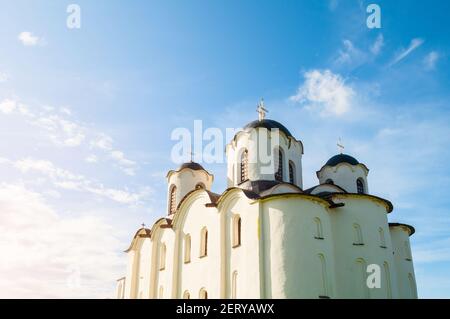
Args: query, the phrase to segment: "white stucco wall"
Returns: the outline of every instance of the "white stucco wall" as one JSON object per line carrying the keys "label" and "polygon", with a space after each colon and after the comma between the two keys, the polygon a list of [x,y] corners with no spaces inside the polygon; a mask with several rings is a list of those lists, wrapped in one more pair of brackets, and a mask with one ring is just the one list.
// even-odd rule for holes
{"label": "white stucco wall", "polygon": [[365,193],[368,194],[369,192],[367,177],[368,172],[365,167],[361,164],[356,165],[352,165],[347,163],[341,163],[337,165],[332,167],[328,166],[323,167],[317,174],[318,175],[320,184],[324,184],[328,180],[332,180],[334,184],[339,186],[349,193],[357,193],[357,180],[360,179],[363,181]]}
{"label": "white stucco wall", "polygon": [[179,171],[170,171],[167,176],[168,182],[167,195],[168,193],[167,204],[167,211],[169,211],[170,199],[170,195],[172,187],[176,186],[176,198],[175,202],[177,207],[180,202],[185,196],[185,195],[194,190],[198,184],[204,185],[207,190],[210,190],[213,182],[213,176],[204,170],[194,170],[187,168],[185,168]]}
{"label": "white stucco wall", "polygon": [[[197,190],[185,199],[175,217],[171,228],[160,228],[168,222],[161,219],[152,229],[152,238],[137,239],[129,251],[125,290],[125,298],[159,298],[160,287],[163,287],[163,298],[182,298],[185,291],[189,292],[191,298],[198,298],[200,289],[206,289],[209,298],[232,298],[233,274],[237,272],[236,291],[238,298],[413,298],[417,296],[413,264],[405,245],[409,246],[408,227],[389,227],[387,213],[390,208],[387,202],[372,196],[353,194],[335,193],[331,199],[336,203],[344,203],[343,207],[329,208],[330,203],[318,197],[299,193],[273,194],[259,200],[250,199],[238,188],[226,191],[217,205],[211,205],[211,199],[205,190]],[[366,269],[369,264],[378,264],[381,270],[381,288],[368,289],[365,282],[367,275]],[[232,219],[237,213],[241,218],[241,246],[232,248],[233,229]],[[203,227],[208,228],[208,255],[200,259],[200,234]],[[184,264],[184,234],[191,234],[191,263]],[[164,270],[159,269],[159,248],[162,243],[166,243],[166,266]],[[363,241],[358,243],[354,225],[359,225]],[[317,220],[320,220],[321,229],[318,237]],[[380,229],[384,230],[384,243],[380,237]]]}
{"label": "white stucco wall", "polygon": [[[302,168],[303,145],[292,137],[288,137],[279,130],[279,145],[271,140],[276,141],[274,131],[270,131],[264,128],[257,128],[248,132],[244,131],[238,133],[233,141],[226,145],[227,171],[227,175],[228,187],[237,186],[241,183],[240,176],[240,164],[242,152],[247,148],[249,158],[248,173],[249,181],[264,180],[275,180],[274,174],[278,163],[275,158],[274,146],[281,148],[283,155],[283,181],[289,182],[289,160],[293,163],[295,168],[294,183],[301,188],[303,187]],[[261,140],[262,135],[267,137]],[[265,139],[266,143],[262,143]],[[272,159],[269,164],[269,159]]]}
{"label": "white stucco wall", "polygon": [[[331,220],[333,237],[333,242],[335,249],[335,255],[337,287],[337,295],[341,298],[388,298],[389,295],[396,299],[397,295],[395,288],[396,284],[396,277],[392,252],[392,246],[389,234],[386,206],[379,201],[370,199],[366,196],[352,195],[346,195],[342,194],[333,196],[333,201],[345,203],[344,207],[333,209],[329,215]],[[370,264],[378,264],[382,269],[385,262],[389,265],[390,273],[391,291],[387,292],[386,278],[382,277],[382,288],[378,289],[368,289],[365,281],[367,277],[366,266]],[[362,235],[363,245],[357,245],[354,224],[359,225]],[[384,229],[386,249],[381,247],[379,232],[379,228]]]}
{"label": "white stucco wall", "polygon": [[408,230],[404,227],[400,226],[390,227],[390,235],[393,247],[394,253],[395,267],[398,278],[397,277],[398,285],[398,292],[399,298],[406,299],[413,299],[417,298],[417,290],[411,250]]}

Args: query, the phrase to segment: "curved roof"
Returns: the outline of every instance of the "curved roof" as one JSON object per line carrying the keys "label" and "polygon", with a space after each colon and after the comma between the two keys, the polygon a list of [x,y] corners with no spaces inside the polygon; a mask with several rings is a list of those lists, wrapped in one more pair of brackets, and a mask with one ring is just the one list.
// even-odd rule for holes
{"label": "curved roof", "polygon": [[205,171],[208,175],[213,176],[213,175],[208,172],[203,166],[198,163],[194,162],[190,161],[192,162],[188,162],[181,164],[179,168],[175,170],[171,170],[167,173],[166,177],[168,177],[173,173],[182,171],[184,169],[190,169],[196,171],[201,171],[201,170]]}
{"label": "curved roof", "polygon": [[360,163],[355,158],[349,155],[345,154],[339,154],[332,157],[327,161],[325,165],[331,166],[335,166],[339,164],[340,163],[345,163],[343,162],[353,165],[357,165]]}
{"label": "curved roof", "polygon": [[415,232],[415,228],[412,226],[407,224],[399,223],[389,223],[389,227],[403,227],[407,228],[409,232],[409,236],[412,236]]}
{"label": "curved roof", "polygon": [[181,170],[187,168],[194,170],[205,170],[201,165],[195,162],[185,162],[187,163],[183,163],[178,169],[179,172]]}
{"label": "curved roof", "polygon": [[279,129],[281,131],[287,136],[289,137],[289,136],[293,137],[293,136],[290,132],[285,126],[278,122],[273,120],[268,119],[267,119],[260,120],[256,120],[247,124],[244,128],[244,130],[246,130],[254,128],[261,128],[259,127],[265,128],[269,130],[275,129]]}

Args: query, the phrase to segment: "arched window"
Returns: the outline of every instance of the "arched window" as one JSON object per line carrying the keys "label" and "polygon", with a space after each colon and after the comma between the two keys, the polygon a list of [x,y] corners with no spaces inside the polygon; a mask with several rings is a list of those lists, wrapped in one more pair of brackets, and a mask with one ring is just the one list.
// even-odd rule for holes
{"label": "arched window", "polygon": [[162,270],[166,269],[165,268],[166,258],[166,246],[163,242],[160,247],[160,265],[159,269]]}
{"label": "arched window", "polygon": [[295,184],[295,164],[291,161],[289,161],[289,181],[291,184]]}
{"label": "arched window", "polygon": [[204,257],[207,256],[208,240],[208,232],[206,227],[203,227],[201,231],[200,251],[200,257]]}
{"label": "arched window", "polygon": [[389,264],[386,262],[384,262],[383,266],[384,270],[386,285],[385,283],[386,289],[386,295],[388,299],[391,299],[392,297],[392,292],[390,275]]}
{"label": "arched window", "polygon": [[356,183],[357,185],[357,193],[359,194],[363,194],[365,193],[364,184],[362,180],[361,179],[357,179]]}
{"label": "arched window", "polygon": [[277,167],[276,165],[277,170],[275,174],[275,180],[283,182],[283,154],[281,150],[282,149],[278,149],[278,161],[276,161],[277,165]]}
{"label": "arched window", "polygon": [[329,184],[334,185],[334,183],[332,179],[327,179],[325,182],[325,184]]}
{"label": "arched window", "polygon": [[186,290],[183,295],[183,299],[190,299],[190,295],[189,291]]}
{"label": "arched window", "polygon": [[163,299],[164,295],[163,296],[164,292],[163,286],[160,286],[159,289],[159,297],[158,295],[159,299]]}
{"label": "arched window", "polygon": [[354,241],[353,245],[364,245],[363,239],[362,232],[361,228],[359,224],[355,223],[354,225],[353,223],[354,235]]}
{"label": "arched window", "polygon": [[240,182],[244,182],[248,180],[248,150],[244,150],[241,155],[240,162]]}
{"label": "arched window", "polygon": [[355,266],[354,273],[357,279],[358,277],[360,278],[354,281],[354,282],[356,286],[357,296],[362,299],[367,299],[371,296],[370,295],[369,289],[367,285],[367,268],[365,260],[361,258],[357,258],[355,262]]}
{"label": "arched window", "polygon": [[317,239],[324,239],[323,234],[322,224],[320,218],[316,217],[315,219],[314,217],[315,229],[315,233],[314,238]]}
{"label": "arched window", "polygon": [[208,294],[205,288],[201,288],[200,292],[199,293],[199,298],[202,299],[208,299]]}
{"label": "arched window", "polygon": [[383,228],[380,227],[379,230],[380,246],[382,248],[387,248],[386,245],[385,236]]}
{"label": "arched window", "polygon": [[405,258],[407,261],[411,261],[412,259],[412,257],[409,243],[407,242],[409,241],[405,241],[404,244],[404,252]]}
{"label": "arched window", "polygon": [[190,234],[186,234],[184,240],[184,263],[190,263],[191,259],[191,238]]}
{"label": "arched window", "polygon": [[326,262],[325,258],[323,254],[318,254],[319,263],[318,267],[319,266],[318,270],[320,271],[319,290],[319,298],[329,298],[327,273]]}
{"label": "arched window", "polygon": [[169,215],[172,214],[174,214],[176,210],[176,190],[177,190],[176,186],[173,186],[170,191],[169,204]]}
{"label": "arched window", "polygon": [[233,224],[232,231],[233,235],[232,240],[232,248],[237,247],[241,245],[241,219],[239,215],[234,215],[232,219],[232,226]]}
{"label": "arched window", "polygon": [[234,271],[232,275],[232,294],[231,299],[237,299],[237,279],[238,275],[237,271]]}

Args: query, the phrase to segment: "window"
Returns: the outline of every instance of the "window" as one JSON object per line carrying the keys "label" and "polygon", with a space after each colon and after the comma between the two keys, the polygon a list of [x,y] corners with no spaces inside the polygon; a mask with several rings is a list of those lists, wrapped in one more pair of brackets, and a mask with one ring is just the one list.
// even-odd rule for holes
{"label": "window", "polygon": [[275,180],[283,182],[283,154],[280,148],[278,151],[278,153],[277,170],[275,174]]}
{"label": "window", "polygon": [[354,241],[353,245],[360,246],[360,245],[364,245],[363,240],[362,233],[360,225],[355,223],[354,225],[353,223],[354,235]]}
{"label": "window", "polygon": [[334,185],[334,183],[332,179],[327,179],[325,182],[325,184],[329,184]]}
{"label": "window", "polygon": [[186,234],[184,240],[184,263],[190,263],[191,259],[191,238],[190,234]]}
{"label": "window", "polygon": [[370,294],[369,289],[367,285],[367,265],[364,259],[360,258],[359,258],[355,260],[355,268],[353,271],[357,279],[359,276],[359,280],[355,280],[354,283],[356,286],[356,290],[358,293],[357,297],[358,296],[363,299],[367,299],[370,298]]}
{"label": "window", "polygon": [[173,186],[170,191],[169,206],[169,215],[172,214],[174,214],[176,210],[176,190],[177,190],[176,186]]}
{"label": "window", "polygon": [[386,246],[384,230],[380,226],[379,230],[380,246],[382,248],[387,248]]}
{"label": "window", "polygon": [[315,229],[315,233],[314,238],[317,239],[323,240],[324,239],[323,235],[322,224],[320,218],[316,217],[315,219],[314,217]]}
{"label": "window", "polygon": [[237,279],[238,275],[237,271],[234,271],[232,275],[232,294],[231,299],[237,299]]}
{"label": "window", "polygon": [[405,241],[404,244],[404,251],[405,259],[408,261],[412,261],[412,259],[410,247],[408,241]]}
{"label": "window", "polygon": [[166,269],[165,268],[166,256],[166,246],[163,242],[160,247],[160,265],[159,269],[162,270]]}
{"label": "window", "polygon": [[318,270],[320,270],[319,289],[319,298],[329,298],[328,285],[327,271],[326,266],[326,262],[325,258],[323,254],[318,254],[319,263],[318,268],[319,266]]}
{"label": "window", "polygon": [[208,294],[206,290],[204,289],[206,288],[202,288],[199,293],[199,298],[202,299],[208,299]]}
{"label": "window", "polygon": [[293,162],[291,161],[289,161],[289,181],[291,184],[295,184],[295,166]]}
{"label": "window", "polygon": [[240,182],[244,182],[248,180],[248,151],[246,150],[244,150],[241,155],[240,164]]}
{"label": "window", "polygon": [[241,245],[241,219],[239,215],[234,215],[232,219],[232,230],[233,234],[232,241],[232,246],[233,248],[237,247]]}
{"label": "window", "polygon": [[357,193],[359,194],[363,194],[365,193],[364,184],[362,180],[361,179],[357,179],[356,183],[357,185]]}
{"label": "window", "polygon": [[183,299],[190,299],[190,293],[186,290],[183,295]]}
{"label": "window", "polygon": [[386,262],[385,261],[383,265],[386,281],[386,295],[388,299],[392,299],[392,292],[390,276],[389,264]]}
{"label": "window", "polygon": [[201,238],[200,245],[201,243],[200,250],[200,257],[204,257],[207,256],[208,237],[208,232],[206,227],[203,227],[201,231]]}

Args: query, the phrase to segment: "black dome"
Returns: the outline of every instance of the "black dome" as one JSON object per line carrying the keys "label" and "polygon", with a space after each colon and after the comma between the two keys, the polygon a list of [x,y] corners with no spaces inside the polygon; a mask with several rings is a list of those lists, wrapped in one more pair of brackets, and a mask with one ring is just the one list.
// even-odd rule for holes
{"label": "black dome", "polygon": [[340,163],[344,163],[344,162],[352,165],[356,165],[359,164],[358,160],[357,160],[353,157],[349,155],[343,154],[339,154],[334,156],[327,161],[325,165],[328,166],[335,166],[339,164]]}
{"label": "black dome", "polygon": [[268,119],[264,119],[260,121],[256,120],[247,124],[244,128],[244,130],[250,129],[253,128],[257,128],[261,127],[265,128],[269,130],[276,129],[278,129],[288,136],[292,136],[292,135],[288,129],[280,123],[276,121]]}
{"label": "black dome", "polygon": [[181,169],[188,168],[194,170],[205,170],[200,164],[193,162],[186,162],[188,163],[184,163],[179,167],[178,171],[183,170]]}

